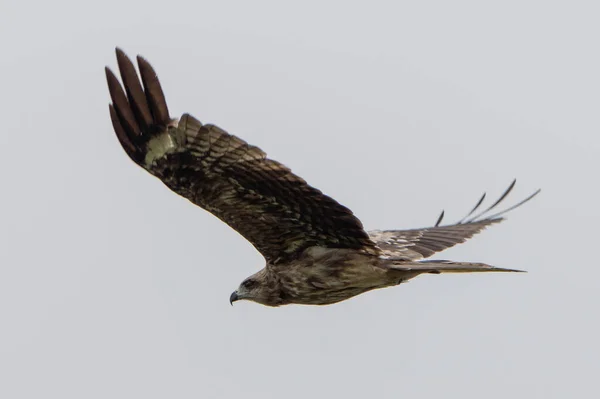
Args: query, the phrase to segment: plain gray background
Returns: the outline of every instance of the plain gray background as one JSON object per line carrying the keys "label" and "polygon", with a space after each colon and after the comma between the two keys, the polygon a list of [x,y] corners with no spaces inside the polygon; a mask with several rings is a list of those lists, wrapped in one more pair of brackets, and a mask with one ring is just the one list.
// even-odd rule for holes
{"label": "plain gray background", "polygon": [[[600,275],[597,257],[600,79],[598,7],[596,1],[435,1],[387,2],[179,1],[25,2],[1,0],[0,110],[2,117],[0,268],[0,398],[434,398],[544,398],[593,397],[598,394],[598,280]],[[177,196],[129,160],[117,142],[110,123],[104,65],[116,68],[114,49],[118,44],[131,56],[141,53],[157,68],[173,115],[189,112],[247,140],[353,210],[368,229],[430,226],[444,207],[449,221],[460,219],[484,191],[496,198],[517,177],[512,203],[541,187],[542,195],[510,215],[508,221],[439,256],[529,270],[528,274],[424,276],[397,288],[375,291],[333,306],[268,308],[246,302],[230,307],[227,299],[242,279],[263,267],[263,259],[244,239],[214,217]]]}

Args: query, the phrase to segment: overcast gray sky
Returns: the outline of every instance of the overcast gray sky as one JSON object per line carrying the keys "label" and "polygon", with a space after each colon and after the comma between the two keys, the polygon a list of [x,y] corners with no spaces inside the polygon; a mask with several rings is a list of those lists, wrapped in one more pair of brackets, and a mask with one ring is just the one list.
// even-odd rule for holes
{"label": "overcast gray sky", "polygon": [[[599,217],[600,92],[599,9],[597,1],[465,1],[361,2],[195,1],[20,2],[0,1],[0,107],[2,118],[0,265],[0,397],[5,398],[399,398],[543,398],[594,397],[598,392],[599,354],[597,228]],[[371,292],[334,306],[269,308],[243,301],[231,307],[227,299],[242,279],[263,267],[263,260],[250,244],[214,217],[177,196],[129,160],[117,142],[109,121],[104,66],[116,67],[114,47],[119,45],[131,56],[142,53],[158,71],[173,115],[189,112],[251,142],[354,211],[368,229],[424,227],[432,224],[443,208],[450,221],[461,218],[485,190],[494,198],[516,177],[513,202],[542,187],[542,195],[509,216],[508,221],[440,256],[528,270],[528,274],[424,276],[399,287]]]}

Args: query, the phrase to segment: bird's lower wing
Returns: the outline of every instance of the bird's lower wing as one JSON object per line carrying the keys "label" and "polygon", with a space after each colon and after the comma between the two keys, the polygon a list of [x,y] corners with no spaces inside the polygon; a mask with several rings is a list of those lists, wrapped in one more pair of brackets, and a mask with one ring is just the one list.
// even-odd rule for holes
{"label": "bird's lower wing", "polygon": [[377,244],[382,258],[402,260],[417,260],[427,258],[434,254],[464,242],[489,226],[503,221],[502,215],[524,204],[540,192],[539,189],[520,202],[500,212],[488,216],[508,195],[512,190],[516,182],[516,179],[501,196],[498,200],[482,212],[472,216],[482,204],[485,198],[485,193],[470,212],[460,221],[454,224],[441,226],[439,225],[443,218],[444,212],[440,215],[435,226],[420,229],[402,230],[370,231],[368,236]]}
{"label": "bird's lower wing", "polygon": [[416,260],[430,257],[434,254],[464,242],[490,225],[501,221],[503,219],[494,219],[472,223],[407,230],[368,231],[370,236],[380,249],[381,257],[392,259],[407,260]]}

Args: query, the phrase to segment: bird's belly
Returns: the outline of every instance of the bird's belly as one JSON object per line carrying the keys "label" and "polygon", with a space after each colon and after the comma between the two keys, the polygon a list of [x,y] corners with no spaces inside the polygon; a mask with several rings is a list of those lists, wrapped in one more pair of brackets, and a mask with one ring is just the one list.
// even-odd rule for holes
{"label": "bird's belly", "polygon": [[287,269],[281,277],[282,288],[285,293],[286,302],[298,304],[325,305],[342,301],[371,290],[398,284],[398,280],[391,277],[389,271],[374,265],[372,258],[361,256],[334,262],[322,262],[318,260],[309,265],[301,267]]}
{"label": "bird's belly", "polygon": [[305,295],[298,297],[297,300],[291,303],[310,305],[327,305],[332,304],[346,300],[371,290],[383,287],[372,287],[368,288],[360,287],[349,287],[341,289],[328,289],[317,291],[313,291],[309,292]]}

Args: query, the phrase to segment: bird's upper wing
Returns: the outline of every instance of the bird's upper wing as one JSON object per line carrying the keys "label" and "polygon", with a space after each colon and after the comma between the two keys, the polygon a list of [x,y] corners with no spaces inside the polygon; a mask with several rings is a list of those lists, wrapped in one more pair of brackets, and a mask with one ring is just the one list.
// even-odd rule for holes
{"label": "bird's upper wing", "polygon": [[505,199],[515,185],[516,179],[498,200],[484,211],[473,217],[472,216],[485,200],[485,193],[467,216],[457,223],[450,225],[440,226],[444,212],[440,216],[435,226],[420,229],[400,230],[372,231],[368,233],[371,238],[377,245],[380,250],[380,256],[390,259],[394,259],[412,261],[430,257],[434,254],[464,242],[487,227],[504,220],[501,215],[518,207],[531,199],[541,191],[539,190],[515,205],[493,215],[487,216],[498,205]]}
{"label": "bird's upper wing", "polygon": [[169,188],[215,215],[249,240],[268,261],[275,264],[295,257],[307,247],[351,248],[376,253],[378,249],[363,228],[361,223],[350,210],[311,186],[280,163],[267,158],[263,151],[213,125],[204,125],[186,113],[178,121],[170,119],[163,93],[155,73],[150,64],[141,57],[137,59],[143,85],[141,85],[133,64],[122,51],[117,50],[117,57],[125,92],[114,74],[107,68],[107,79],[112,101],[110,112],[114,129],[121,144],[132,160],[162,180]]}

